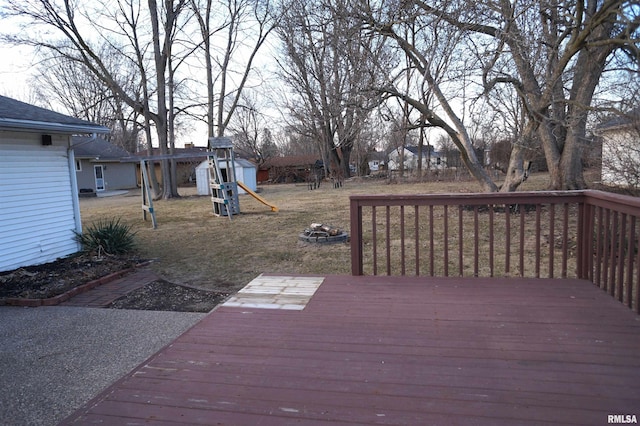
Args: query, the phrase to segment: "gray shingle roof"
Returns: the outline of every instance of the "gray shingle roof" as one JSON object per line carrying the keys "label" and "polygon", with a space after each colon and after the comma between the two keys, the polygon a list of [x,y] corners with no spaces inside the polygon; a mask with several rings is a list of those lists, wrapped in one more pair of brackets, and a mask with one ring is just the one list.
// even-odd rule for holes
{"label": "gray shingle roof", "polygon": [[[429,154],[434,155],[435,153],[434,147],[430,145],[422,146],[422,150],[423,156],[428,156]],[[417,156],[419,151],[419,147],[417,146],[407,145],[409,146],[405,146],[405,149]]]}
{"label": "gray shingle roof", "polygon": [[75,158],[97,158],[102,161],[119,161],[123,158],[129,157],[131,154],[124,149],[113,144],[99,137],[94,140],[92,137],[84,137],[74,136],[72,139],[72,143],[74,150]]}
{"label": "gray shingle roof", "polygon": [[32,130],[62,133],[108,133],[109,129],[99,125],[29,104],[10,98],[4,96],[0,96],[0,128],[4,129],[21,130]]}

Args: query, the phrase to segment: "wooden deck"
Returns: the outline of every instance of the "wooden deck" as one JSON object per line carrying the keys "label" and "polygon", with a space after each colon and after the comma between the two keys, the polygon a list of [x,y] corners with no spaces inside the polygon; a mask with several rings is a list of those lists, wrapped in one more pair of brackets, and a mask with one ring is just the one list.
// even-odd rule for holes
{"label": "wooden deck", "polygon": [[111,425],[128,423],[232,425],[339,424],[469,425],[607,424],[609,415],[640,415],[640,317],[589,282],[580,280],[328,276],[302,311],[223,306],[66,420],[65,424],[100,422]]}

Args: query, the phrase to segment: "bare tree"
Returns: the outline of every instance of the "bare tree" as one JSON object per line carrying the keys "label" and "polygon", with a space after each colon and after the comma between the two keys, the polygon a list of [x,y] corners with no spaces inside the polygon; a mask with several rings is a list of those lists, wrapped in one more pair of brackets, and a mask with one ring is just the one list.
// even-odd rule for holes
{"label": "bare tree", "polygon": [[[369,30],[394,41],[410,65],[396,76],[392,76],[380,90],[389,95],[399,99],[416,109],[424,126],[438,127],[444,130],[459,150],[465,165],[486,191],[497,191],[498,187],[491,179],[478,158],[468,129],[464,122],[464,116],[455,112],[454,101],[460,101],[460,96],[447,94],[447,90],[455,89],[455,82],[460,76],[455,59],[463,55],[461,50],[464,45],[464,34],[442,27],[438,16],[422,13],[413,2],[403,3],[401,8],[394,4],[384,4],[380,7],[374,9],[370,3],[363,0],[360,4],[359,16],[365,26]],[[415,69],[422,80],[416,91],[411,92],[399,86],[397,82],[404,81],[403,75]]]}
{"label": "bare tree", "polygon": [[245,92],[228,129],[234,134],[234,142],[235,150],[241,155],[256,162],[259,166],[272,157],[276,156],[278,152],[272,133],[269,129],[269,124],[267,119],[264,115],[260,113],[261,108],[258,104],[255,96],[251,96]]}
{"label": "bare tree", "polygon": [[373,108],[380,103],[380,98],[372,90],[380,84],[384,76],[375,71],[380,70],[387,72],[389,67],[384,42],[362,32],[359,23],[352,18],[349,4],[340,0],[322,0],[310,1],[292,0],[284,4],[283,18],[278,32],[282,45],[282,53],[279,58],[280,74],[290,91],[286,106],[290,113],[292,126],[301,134],[316,142],[325,160],[325,167],[336,179],[349,175],[350,156],[363,125]]}
{"label": "bare tree", "polygon": [[[66,0],[59,4],[48,0],[37,0],[23,1],[7,0],[7,13],[23,17],[26,26],[30,26],[30,31],[23,31],[13,36],[11,41],[50,50],[72,61],[82,63],[113,93],[135,111],[144,115],[146,124],[153,122],[159,147],[163,155],[168,153],[167,65],[178,20],[187,0],[166,0],[160,5],[154,0],[148,0],[145,8],[140,2],[119,0],[113,4],[115,12],[111,12],[100,5],[93,9],[87,4]],[[96,38],[112,44],[113,49],[125,58],[140,67],[141,84],[143,88],[143,98],[139,99],[128,91],[118,78],[119,70],[111,67],[111,63],[104,58],[97,47]],[[168,160],[162,160],[162,175],[163,179],[162,198],[170,198],[178,195],[171,178]],[[37,31],[32,30],[37,27],[49,33],[49,37],[43,39]],[[142,25],[148,20],[152,23],[150,29]],[[157,108],[152,110],[152,94]],[[109,19],[109,23],[101,22],[100,18]],[[152,58],[147,58],[150,49]]]}
{"label": "bare tree", "polygon": [[[142,126],[139,120],[139,113],[131,109],[80,62],[73,61],[63,56],[52,55],[50,51],[45,51],[39,61],[36,75],[32,78],[34,91],[42,104],[47,104],[53,109],[53,103],[63,106],[70,115],[103,125],[112,130],[108,137],[111,142],[132,153],[136,152],[138,135]],[[131,63],[119,61],[118,66],[121,71],[119,78],[123,86],[130,85],[126,92],[134,94],[140,86],[134,83],[138,80],[135,68],[131,67]],[[101,55],[107,59],[117,59],[116,55],[108,53],[108,46],[104,46],[105,53]]]}
{"label": "bare tree", "polygon": [[[524,111],[523,105],[516,92],[511,86],[504,85],[496,87],[490,91],[483,91],[482,95],[472,101],[470,110],[473,140],[485,140],[486,149],[489,153],[489,158],[485,158],[485,165],[503,173],[504,179],[500,187],[501,191],[508,192],[516,190],[527,177],[528,169],[525,168],[525,164],[529,164],[538,155],[539,149],[534,127],[529,122]],[[481,62],[479,57],[477,62]]]}
{"label": "bare tree", "polygon": [[430,4],[417,0],[411,3],[419,12],[438,17],[453,27],[470,34],[485,46],[483,82],[487,91],[500,84],[511,84],[517,91],[526,112],[531,134],[535,132],[543,147],[550,174],[550,187],[554,189],[577,189],[585,187],[582,171],[582,154],[587,144],[586,125],[594,94],[613,52],[619,49],[630,51],[637,61],[638,28],[640,17],[632,1],[618,0],[591,0],[556,2],[527,1],[514,3],[504,0],[475,3],[473,8],[468,2],[447,1]]}
{"label": "bare tree", "polygon": [[[428,3],[421,0],[388,4],[373,10],[369,2],[362,0],[360,17],[375,31],[396,41],[423,76],[444,115],[436,114],[435,109],[410,97],[409,101],[422,110],[428,122],[445,130],[460,149],[465,164],[486,189],[494,191],[498,187],[489,179],[472,153],[472,145],[462,119],[464,112],[455,114],[452,101],[456,95],[451,93],[451,81],[443,82],[441,71],[464,61],[453,59],[475,54],[476,62],[470,81],[482,85],[485,93],[504,85],[511,85],[520,100],[526,119],[519,140],[526,141],[538,139],[543,147],[551,177],[550,188],[571,189],[584,187],[581,162],[583,150],[588,143],[586,124],[594,92],[613,52],[622,49],[633,59],[627,62],[637,68],[639,16],[631,1],[624,0],[547,2],[529,0],[515,3],[504,0],[472,3],[458,0],[444,0]],[[423,36],[415,41],[405,36],[407,27],[418,29]],[[522,151],[516,151],[511,158],[518,166],[509,170],[522,169]],[[408,97],[392,85],[385,90],[395,96]],[[514,187],[510,173],[502,189],[508,190]],[[515,150],[521,150],[523,144],[514,144]]]}
{"label": "bare tree", "polygon": [[309,155],[319,155],[319,150],[317,145],[310,136],[299,133],[299,129],[294,126],[285,126],[284,128],[274,134],[274,140],[280,154],[286,156]]}
{"label": "bare tree", "polygon": [[[275,27],[278,18],[270,1],[252,0],[227,0],[217,3],[212,0],[191,0],[190,2],[198,23],[201,42],[197,44],[203,55],[205,64],[205,72],[207,83],[206,120],[210,137],[223,136],[239,104],[243,90],[249,83],[258,53]],[[216,50],[218,45],[223,47]]]}
{"label": "bare tree", "polygon": [[[353,151],[351,155],[352,163],[356,165],[356,171],[357,175],[362,176],[368,175],[371,171],[369,165],[369,159],[380,161],[378,150],[380,143],[386,136],[384,125],[379,114],[374,111],[372,115],[367,120],[363,126],[354,145]],[[375,155],[375,158],[371,158],[370,155]]]}

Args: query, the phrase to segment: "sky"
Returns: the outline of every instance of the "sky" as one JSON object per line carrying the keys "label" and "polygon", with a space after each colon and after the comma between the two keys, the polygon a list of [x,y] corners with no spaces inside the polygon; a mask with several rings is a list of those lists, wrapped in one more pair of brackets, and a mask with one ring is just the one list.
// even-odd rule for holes
{"label": "sky", "polygon": [[[6,44],[0,44],[0,95],[33,104],[39,105],[32,93],[31,87],[34,83],[33,76],[37,74],[35,63],[36,55],[34,48],[29,46],[13,46]],[[207,128],[205,123],[190,121],[187,126],[190,130],[184,130],[177,136],[176,145],[182,148],[186,144],[192,144],[203,147],[208,145]],[[263,46],[263,53],[259,55],[256,64],[257,69],[265,70],[274,65],[269,62],[264,64],[264,58],[270,57],[271,52],[267,53],[267,46]],[[7,32],[12,25],[7,18],[1,18],[3,23],[3,32]],[[270,111],[269,115],[276,117],[280,116],[274,111]],[[58,110],[62,113],[69,114],[64,110]]]}
{"label": "sky", "polygon": [[[35,56],[33,48],[29,46],[14,46],[7,43],[0,43],[0,95],[10,97],[25,102],[29,102],[32,98],[29,87],[31,83],[29,80],[34,73],[34,67],[32,66]],[[8,34],[21,31],[16,21],[13,17],[4,15],[0,15],[0,19],[2,23],[2,34]],[[0,0],[0,14],[4,3]]]}
{"label": "sky", "polygon": [[[4,45],[0,47],[0,95],[8,97],[28,103],[37,104],[31,93],[30,87],[33,83],[32,76],[35,75],[35,67],[33,63],[35,56],[32,48],[26,46],[14,47]],[[182,147],[187,143],[192,143],[197,146],[207,146],[207,131],[205,123],[190,123],[193,129],[192,132],[188,132],[177,141],[177,146]],[[67,111],[56,111],[67,114]]]}
{"label": "sky", "polygon": [[29,93],[29,78],[31,74],[33,55],[31,49],[27,47],[20,47],[0,46],[0,95],[9,97],[23,101],[28,102],[30,98]]}

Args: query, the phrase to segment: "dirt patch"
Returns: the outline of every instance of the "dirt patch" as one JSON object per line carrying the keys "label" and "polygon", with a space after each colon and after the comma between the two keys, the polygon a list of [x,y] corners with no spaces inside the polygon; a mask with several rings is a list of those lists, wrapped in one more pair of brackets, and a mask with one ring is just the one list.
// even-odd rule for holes
{"label": "dirt patch", "polygon": [[217,305],[229,296],[225,293],[217,293],[175,284],[162,280],[157,280],[143,287],[133,291],[118,299],[108,306],[107,308],[122,309],[154,310],[184,312],[198,312],[205,313],[210,311]]}
{"label": "dirt patch", "polygon": [[[114,273],[133,268],[144,261],[136,257],[113,256],[98,258],[86,255],[79,255],[40,265],[26,267],[0,273],[0,298],[48,299],[63,294],[87,283]],[[163,280],[157,280],[139,289],[132,291],[115,301],[107,307],[117,309],[158,310],[186,312],[208,312],[227,297],[228,293],[214,292],[171,283]]]}

